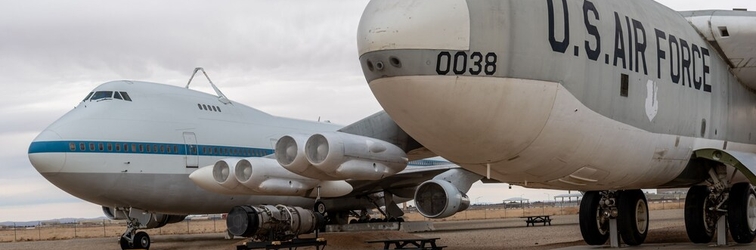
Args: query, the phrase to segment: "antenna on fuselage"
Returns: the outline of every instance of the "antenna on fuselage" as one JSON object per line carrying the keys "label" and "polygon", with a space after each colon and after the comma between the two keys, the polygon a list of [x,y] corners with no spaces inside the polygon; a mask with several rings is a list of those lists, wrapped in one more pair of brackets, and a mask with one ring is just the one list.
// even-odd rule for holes
{"label": "antenna on fuselage", "polygon": [[214,90],[218,96],[219,101],[225,104],[229,104],[231,103],[229,99],[221,92],[211,80],[205,71],[202,67],[196,67],[193,72],[185,88],[187,88],[188,89],[191,82],[198,71],[202,71],[202,72],[207,79],[211,86]]}

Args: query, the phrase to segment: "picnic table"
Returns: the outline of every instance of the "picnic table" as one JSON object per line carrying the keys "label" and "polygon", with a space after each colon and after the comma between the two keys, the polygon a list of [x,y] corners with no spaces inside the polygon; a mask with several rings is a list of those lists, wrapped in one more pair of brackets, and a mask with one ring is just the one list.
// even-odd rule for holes
{"label": "picnic table", "polygon": [[407,238],[403,239],[396,239],[376,240],[366,241],[366,243],[384,243],[384,249],[390,249],[391,245],[394,245],[394,249],[419,249],[438,250],[442,250],[445,246],[437,246],[435,241],[441,238]]}
{"label": "picnic table", "polygon": [[535,226],[535,223],[543,223],[544,227],[548,222],[548,225],[551,225],[551,219],[549,215],[535,215],[531,216],[523,216],[519,218],[526,218],[525,223],[526,221],[526,226],[530,226],[531,225]]}

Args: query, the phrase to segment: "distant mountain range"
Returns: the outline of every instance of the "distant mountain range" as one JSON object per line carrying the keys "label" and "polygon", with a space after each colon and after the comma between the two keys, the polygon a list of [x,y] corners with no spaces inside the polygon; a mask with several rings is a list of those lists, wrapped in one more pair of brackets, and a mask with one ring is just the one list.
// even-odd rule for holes
{"label": "distant mountain range", "polygon": [[102,216],[103,217],[91,218],[65,218],[48,220],[34,221],[15,222],[11,221],[0,222],[0,226],[13,227],[14,225],[17,227],[33,227],[42,224],[48,223],[50,222],[64,224],[72,224],[81,221],[105,220],[110,220],[106,217]]}

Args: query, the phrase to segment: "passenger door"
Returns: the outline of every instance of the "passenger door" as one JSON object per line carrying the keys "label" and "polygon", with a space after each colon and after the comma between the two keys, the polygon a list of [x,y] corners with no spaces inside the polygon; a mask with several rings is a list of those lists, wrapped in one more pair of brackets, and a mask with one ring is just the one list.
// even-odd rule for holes
{"label": "passenger door", "polygon": [[186,163],[186,168],[198,168],[198,150],[196,137],[193,132],[183,132],[183,136],[185,143],[185,147],[186,157],[185,155]]}

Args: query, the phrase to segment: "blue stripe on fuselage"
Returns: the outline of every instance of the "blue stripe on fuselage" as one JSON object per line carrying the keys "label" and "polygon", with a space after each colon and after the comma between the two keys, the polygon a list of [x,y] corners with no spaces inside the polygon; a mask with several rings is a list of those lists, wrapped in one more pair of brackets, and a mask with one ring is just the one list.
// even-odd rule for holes
{"label": "blue stripe on fuselage", "polygon": [[[141,142],[107,141],[33,141],[29,147],[28,154],[45,153],[112,153],[135,154],[170,155],[185,155],[192,150],[191,155],[219,157],[261,157],[274,154],[274,150],[262,148],[225,146],[215,145],[198,145],[167,143]],[[432,160],[417,160],[409,163],[409,165],[422,166],[431,166],[436,165],[449,164],[449,162]],[[193,151],[192,146],[196,146],[196,152]]]}

